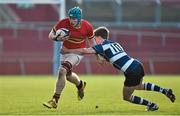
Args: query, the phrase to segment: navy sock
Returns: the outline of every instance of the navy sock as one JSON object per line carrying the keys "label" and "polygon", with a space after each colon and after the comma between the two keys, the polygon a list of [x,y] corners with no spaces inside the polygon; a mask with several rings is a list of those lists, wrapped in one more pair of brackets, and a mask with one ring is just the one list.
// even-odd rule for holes
{"label": "navy sock", "polygon": [[154,84],[148,83],[144,83],[144,90],[153,91],[160,92],[164,94],[166,94],[167,90],[158,86]]}
{"label": "navy sock", "polygon": [[82,88],[83,84],[82,80],[80,80],[80,84],[77,86],[75,86],[79,89],[78,90]]}
{"label": "navy sock", "polygon": [[140,97],[136,96],[132,96],[131,101],[131,103],[143,105],[148,106],[153,105],[151,104],[154,104],[149,101]]}

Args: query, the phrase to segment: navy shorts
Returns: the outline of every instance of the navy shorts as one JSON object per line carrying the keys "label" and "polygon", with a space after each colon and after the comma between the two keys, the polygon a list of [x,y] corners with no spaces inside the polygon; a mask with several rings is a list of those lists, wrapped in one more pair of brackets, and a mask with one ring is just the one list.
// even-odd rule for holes
{"label": "navy shorts", "polygon": [[132,64],[126,71],[125,73],[124,71],[125,78],[124,85],[128,87],[136,86],[140,84],[142,79],[144,76],[145,75],[143,66],[139,61],[135,60],[134,60]]}

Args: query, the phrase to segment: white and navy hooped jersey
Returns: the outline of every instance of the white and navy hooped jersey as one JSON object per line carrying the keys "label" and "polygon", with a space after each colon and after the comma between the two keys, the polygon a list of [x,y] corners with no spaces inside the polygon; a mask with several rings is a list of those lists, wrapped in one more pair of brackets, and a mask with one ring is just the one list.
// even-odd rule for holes
{"label": "white and navy hooped jersey", "polygon": [[96,53],[101,55],[102,56],[108,61],[113,64],[113,66],[120,70],[124,71],[122,72],[126,72],[126,70],[129,69],[127,68],[131,66],[134,60],[134,59],[129,56],[128,56],[119,43],[108,40],[105,40],[102,44],[98,44],[93,47],[93,48],[96,52]]}

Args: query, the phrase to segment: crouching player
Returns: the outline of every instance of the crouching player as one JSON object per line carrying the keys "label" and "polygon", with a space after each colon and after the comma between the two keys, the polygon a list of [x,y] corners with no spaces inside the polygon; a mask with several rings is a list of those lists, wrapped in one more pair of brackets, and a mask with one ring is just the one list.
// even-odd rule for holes
{"label": "crouching player", "polygon": [[98,39],[98,41],[101,41],[100,44],[95,45],[94,47],[78,49],[73,49],[69,50],[65,48],[63,48],[61,52],[64,53],[71,52],[75,52],[81,54],[98,54],[103,57],[106,61],[110,62],[115,68],[124,72],[125,79],[124,83],[123,92],[123,99],[132,103],[136,104],[143,105],[147,106],[146,110],[149,111],[154,111],[159,109],[157,108],[159,108],[157,104],[138,96],[134,95],[133,94],[134,90],[140,90],[155,91],[163,94],[166,96],[173,102],[175,101],[175,96],[173,93],[172,89],[167,89],[151,83],[143,83],[142,81],[145,74],[144,75],[144,71],[143,66],[141,62],[133,58],[126,54],[126,53],[123,49],[119,43],[108,40],[109,34],[109,30],[105,27],[99,27],[94,31],[95,35],[95,39]]}

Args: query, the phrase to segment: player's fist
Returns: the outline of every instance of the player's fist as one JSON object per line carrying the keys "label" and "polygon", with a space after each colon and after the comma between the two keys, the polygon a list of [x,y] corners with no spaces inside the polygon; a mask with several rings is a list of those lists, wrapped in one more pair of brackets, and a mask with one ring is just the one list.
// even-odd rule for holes
{"label": "player's fist", "polygon": [[99,63],[102,64],[107,64],[106,58],[105,60],[102,56],[101,56],[98,54],[97,53],[96,57]]}

